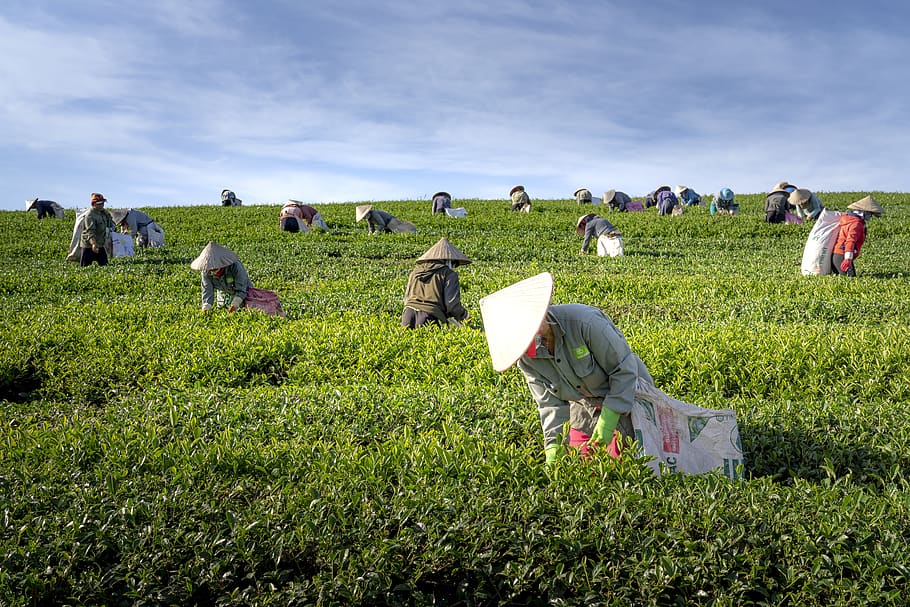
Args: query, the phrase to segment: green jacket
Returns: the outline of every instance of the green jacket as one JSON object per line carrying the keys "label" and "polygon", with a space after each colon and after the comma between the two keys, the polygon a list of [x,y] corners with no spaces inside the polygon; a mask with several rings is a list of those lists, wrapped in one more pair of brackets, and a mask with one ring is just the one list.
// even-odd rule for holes
{"label": "green jacket", "polygon": [[424,311],[444,324],[450,316],[461,321],[470,315],[460,302],[460,285],[458,274],[441,261],[420,262],[410,274],[405,292],[404,306],[419,311]]}
{"label": "green jacket", "polygon": [[91,248],[94,246],[101,248],[107,246],[110,241],[110,230],[115,229],[113,219],[109,211],[93,207],[83,219],[82,230],[80,238],[80,246],[83,248]]}

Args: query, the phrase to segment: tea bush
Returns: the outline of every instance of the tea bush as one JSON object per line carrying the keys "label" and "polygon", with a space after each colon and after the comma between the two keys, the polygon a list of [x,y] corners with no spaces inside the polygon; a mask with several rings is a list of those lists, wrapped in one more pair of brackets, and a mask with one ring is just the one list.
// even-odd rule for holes
{"label": "tea bush", "polygon": [[[800,276],[799,263],[810,225],[765,225],[760,194],[739,196],[739,217],[710,216],[704,207],[688,208],[684,216],[660,218],[653,212],[618,214],[564,200],[537,200],[531,214],[510,213],[504,200],[464,200],[467,218],[433,217],[427,201],[383,201],[374,204],[418,225],[418,234],[372,236],[354,220],[354,203],[320,205],[330,230],[302,235],[277,231],[278,205],[234,207],[158,207],[146,209],[166,230],[167,247],[86,269],[65,261],[75,215],[60,223],[13,211],[0,214],[0,346],[0,605],[772,605],[904,605],[910,592],[907,560],[910,531],[910,379],[905,369],[910,353],[910,195],[875,192],[887,214],[871,221],[855,279]],[[543,464],[538,416],[519,371],[497,374],[491,368],[478,307],[480,297],[543,270],[555,274],[555,303],[579,302],[600,307],[617,322],[665,392],[692,403],[736,410],[746,457],[745,481],[733,482],[718,474],[653,476],[640,458]],[[417,257],[444,235],[475,261],[459,270],[463,300],[473,317],[464,327],[409,331],[398,328],[405,280]],[[236,250],[257,286],[279,292],[287,319],[250,312],[200,314],[200,278],[188,265],[210,239]],[[624,258],[582,257],[574,221],[588,209],[608,216],[624,233]],[[840,210],[866,193],[820,193],[827,206]]]}

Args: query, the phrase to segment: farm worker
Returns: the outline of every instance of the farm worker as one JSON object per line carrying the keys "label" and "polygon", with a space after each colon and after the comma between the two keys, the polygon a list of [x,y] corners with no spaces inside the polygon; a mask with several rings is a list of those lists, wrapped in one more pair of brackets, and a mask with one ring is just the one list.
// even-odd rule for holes
{"label": "farm worker", "polygon": [[866,221],[872,216],[880,217],[883,213],[883,209],[871,195],[863,198],[847,206],[848,211],[840,216],[837,236],[832,252],[832,268],[835,273],[852,277],[856,276],[854,261],[858,257],[866,237]]}
{"label": "farm worker", "polygon": [[790,193],[788,198],[788,202],[795,211],[796,215],[804,219],[815,220],[824,208],[822,203],[816,194],[807,189],[799,188]]}
{"label": "farm worker", "polygon": [[734,192],[729,188],[722,188],[714,198],[709,208],[710,215],[716,213],[722,214],[735,215],[739,210],[739,205],[734,202]]}
{"label": "farm worker", "polygon": [[687,186],[681,185],[676,186],[675,193],[679,201],[686,206],[700,205],[702,201],[702,196]]}
{"label": "farm worker", "polygon": [[129,208],[131,209],[120,209],[112,211],[111,214],[114,222],[124,233],[128,233],[136,239],[137,246],[146,247],[152,245],[149,232],[150,226],[153,230],[157,225],[153,219],[147,214],[141,211]]}
{"label": "farm worker", "polygon": [[355,217],[357,223],[364,219],[369,223],[369,234],[412,232],[416,232],[414,225],[409,222],[400,220],[391,214],[381,210],[373,209],[372,205],[360,205],[356,207]]}
{"label": "farm worker", "polygon": [[765,221],[768,223],[783,223],[786,218],[786,214],[790,209],[790,205],[788,200],[789,194],[786,188],[791,187],[787,182],[780,182],[767,194],[765,205]]}
{"label": "farm worker", "polygon": [[621,422],[623,434],[631,434],[631,411],[639,378],[653,385],[653,379],[640,358],[631,351],[622,333],[604,313],[596,308],[579,304],[550,305],[553,287],[552,274],[545,272],[514,284],[481,299],[480,304],[484,327],[494,370],[502,372],[517,363],[537,404],[543,433],[546,462],[553,462],[565,448],[564,425],[569,422],[569,446],[581,447],[583,456],[595,445],[606,446],[609,453],[615,457],[619,455],[621,435],[616,431]]}
{"label": "farm worker", "polygon": [[221,195],[221,206],[241,206],[242,200],[236,197],[235,193],[232,191],[227,189],[223,189]]}
{"label": "farm worker", "polygon": [[417,266],[409,276],[405,292],[401,326],[411,329],[431,323],[438,325],[445,324],[449,317],[459,321],[466,321],[470,315],[461,303],[459,277],[454,268],[472,261],[444,237],[417,259]]}
{"label": "farm worker", "polygon": [[56,201],[44,200],[37,198],[26,200],[25,207],[26,212],[35,209],[39,220],[46,217],[50,217],[62,219],[66,216],[64,210]]}
{"label": "farm worker", "polygon": [[192,261],[190,265],[192,269],[201,272],[201,296],[203,313],[210,310],[215,302],[215,291],[218,291],[218,306],[229,305],[228,312],[233,312],[243,306],[249,290],[252,286],[247,272],[237,255],[232,251],[213,242],[209,242],[197,258]]}
{"label": "farm worker", "polygon": [[516,185],[510,191],[510,195],[512,203],[511,208],[512,211],[517,211],[529,213],[531,209],[531,202],[529,197],[525,190],[524,186],[520,185]]}
{"label": "farm worker", "polygon": [[593,213],[589,213],[578,218],[576,225],[576,233],[584,238],[581,249],[582,254],[586,253],[589,247],[590,241],[595,238],[605,237],[609,238],[621,236],[621,232],[610,222],[604,218],[600,217]]}
{"label": "farm worker", "polygon": [[300,232],[308,232],[309,230],[305,223],[301,206],[297,201],[290,200],[282,206],[279,213],[279,230],[295,233]]}
{"label": "farm worker", "polygon": [[441,191],[434,194],[431,199],[432,201],[432,214],[442,213],[444,214],[446,209],[452,209],[452,198],[450,194],[443,191]]}
{"label": "farm worker", "polygon": [[661,216],[672,215],[677,215],[681,213],[683,208],[680,204],[679,200],[674,193],[668,188],[656,191],[655,196],[654,196],[658,210],[658,214]]}
{"label": "farm worker", "polygon": [[583,188],[579,188],[573,194],[578,204],[588,204],[592,203],[592,194],[589,189]]}
{"label": "farm worker", "polygon": [[328,227],[320,212],[311,206],[295,200],[289,199],[282,207],[280,214],[280,229],[292,232],[307,232],[311,228],[315,227],[326,231]]}
{"label": "farm worker", "polygon": [[83,216],[80,240],[81,251],[80,266],[85,267],[96,261],[100,267],[108,264],[107,248],[112,246],[110,232],[116,228],[112,216],[104,207],[106,200],[101,193],[91,193],[91,210]]}
{"label": "farm worker", "polygon": [[657,199],[661,192],[667,191],[671,191],[670,186],[660,186],[655,190],[649,193],[645,198],[645,203],[646,209],[657,205]]}
{"label": "farm worker", "polygon": [[631,202],[631,197],[627,194],[623,192],[612,189],[605,192],[603,198],[603,204],[608,206],[612,210],[617,210],[621,212],[626,211],[626,205]]}

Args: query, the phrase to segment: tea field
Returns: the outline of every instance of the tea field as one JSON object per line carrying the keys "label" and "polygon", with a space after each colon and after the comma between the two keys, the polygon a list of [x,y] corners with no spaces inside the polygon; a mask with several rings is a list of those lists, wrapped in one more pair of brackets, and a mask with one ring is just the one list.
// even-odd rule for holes
{"label": "tea field", "polygon": [[[910,194],[874,193],[887,212],[871,221],[855,279],[800,275],[802,249],[811,225],[765,225],[761,195],[737,196],[743,211],[738,217],[710,216],[705,207],[690,208],[681,217],[658,217],[655,210],[622,214],[595,207],[623,230],[626,256],[613,259],[581,254],[574,226],[581,209],[571,200],[537,200],[530,214],[511,213],[505,200],[455,200],[469,211],[464,219],[431,216],[429,201],[380,201],[374,205],[416,224],[417,235],[372,235],[354,220],[354,203],[319,205],[330,230],[303,235],[278,232],[278,205],[153,207],[146,209],[166,231],[167,246],[85,269],[65,260],[75,218],[37,221],[34,213],[0,212],[0,606],[89,605],[459,605],[907,605],[910,590]],[[499,375],[491,368],[477,301],[484,295],[545,270],[555,275],[554,302],[597,305],[615,320],[664,392],[696,405],[736,410],[746,459],[744,477],[652,475],[641,458],[544,461],[537,411],[517,368]],[[443,235],[475,261],[458,271],[471,321],[463,327],[408,331],[399,328],[403,290],[414,260]],[[200,313],[200,277],[188,265],[210,239],[237,251],[256,286],[278,292],[288,318],[274,318],[250,311]],[[822,193],[826,206],[839,210],[868,193]]]}

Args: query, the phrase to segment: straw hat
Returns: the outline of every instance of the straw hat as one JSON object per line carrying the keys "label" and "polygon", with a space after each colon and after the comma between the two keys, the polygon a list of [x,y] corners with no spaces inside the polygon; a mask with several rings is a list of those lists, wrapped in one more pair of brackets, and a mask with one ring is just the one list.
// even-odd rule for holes
{"label": "straw hat", "polygon": [[789,188],[794,188],[796,187],[786,181],[781,181],[775,185],[771,192],[783,191],[784,192]]}
{"label": "straw hat", "polygon": [[583,235],[586,225],[587,221],[591,218],[597,215],[594,213],[589,213],[579,217],[576,223],[576,231],[579,235]]}
{"label": "straw hat", "polygon": [[213,242],[209,242],[196,259],[193,260],[190,265],[193,270],[202,271],[207,271],[228,266],[238,261],[238,256],[230,250]]}
{"label": "straw hat", "polygon": [[578,188],[573,194],[573,196],[577,196],[580,192],[587,189],[582,187],[583,188]]}
{"label": "straw hat", "polygon": [[373,206],[371,205],[360,205],[356,207],[356,222],[358,222],[365,218],[370,211],[372,210]]}
{"label": "straw hat", "polygon": [[614,198],[616,193],[616,189],[611,189],[603,193],[603,203],[606,204],[610,203]]}
{"label": "straw hat", "polygon": [[797,189],[789,194],[788,201],[789,203],[795,206],[802,206],[806,204],[811,200],[812,193],[809,189]]}
{"label": "straw hat", "polygon": [[687,186],[683,185],[677,185],[675,189],[675,194],[679,197],[687,188],[688,190]]}
{"label": "straw hat", "polygon": [[451,199],[451,195],[447,192],[443,191],[439,191],[432,195],[431,200],[435,199],[438,196],[444,196],[450,199]]}
{"label": "straw hat", "polygon": [[417,259],[417,262],[442,261],[451,261],[461,265],[465,265],[472,262],[467,256],[453,245],[443,236],[438,242]]}
{"label": "straw hat", "polygon": [[482,298],[479,303],[493,368],[499,372],[505,371],[515,364],[531,343],[547,313],[553,290],[553,277],[548,271],[516,283]]}
{"label": "straw hat", "polygon": [[123,222],[129,212],[129,209],[119,209],[115,210],[112,210],[111,213],[114,224],[117,225]]}
{"label": "straw hat", "polygon": [[28,211],[32,209],[36,204],[38,200],[37,196],[36,198],[31,199],[27,199],[25,202],[25,210]]}
{"label": "straw hat", "polygon": [[525,189],[523,185],[515,185],[510,191],[510,196],[513,194],[517,191],[524,191]]}
{"label": "straw hat", "polygon": [[869,195],[847,206],[847,208],[851,210],[867,211],[878,217],[882,216],[884,210],[871,195]]}

